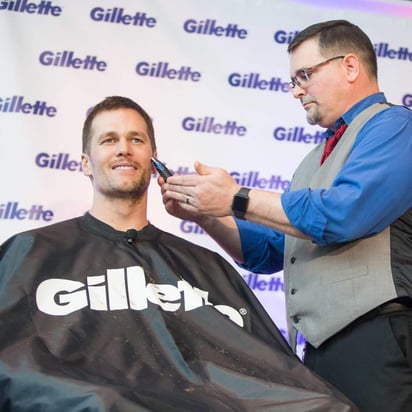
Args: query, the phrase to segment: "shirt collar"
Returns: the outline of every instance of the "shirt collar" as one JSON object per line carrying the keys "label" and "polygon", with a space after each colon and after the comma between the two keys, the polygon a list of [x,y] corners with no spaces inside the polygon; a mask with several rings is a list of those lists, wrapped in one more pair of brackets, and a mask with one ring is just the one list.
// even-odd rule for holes
{"label": "shirt collar", "polygon": [[[111,226],[99,220],[93,216],[87,211],[80,219],[81,224],[84,229],[92,232],[99,236],[104,237],[111,240],[123,241],[126,237],[127,233],[126,231],[119,231],[115,229]],[[156,227],[149,223],[149,224],[140,230],[135,232],[136,240],[150,240],[154,239],[159,235],[159,231]]]}
{"label": "shirt collar", "polygon": [[324,133],[324,137],[328,138],[334,134],[335,132],[342,124],[344,121],[348,126],[354,118],[361,112],[368,107],[376,103],[387,103],[386,97],[383,92],[378,92],[367,97],[361,100],[353,106],[351,108],[335,121],[334,126],[334,130],[328,128]]}

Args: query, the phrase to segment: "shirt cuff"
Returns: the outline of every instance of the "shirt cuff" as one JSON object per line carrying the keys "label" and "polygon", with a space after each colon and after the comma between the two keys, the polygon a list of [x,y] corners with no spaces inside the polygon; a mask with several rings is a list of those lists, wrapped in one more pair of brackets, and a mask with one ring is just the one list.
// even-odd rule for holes
{"label": "shirt cuff", "polygon": [[281,196],[281,203],[284,211],[292,225],[303,233],[310,237],[316,244],[323,245],[328,244],[325,240],[325,231],[327,220],[317,209],[314,202],[314,196],[316,192],[308,188],[299,190],[284,192]]}

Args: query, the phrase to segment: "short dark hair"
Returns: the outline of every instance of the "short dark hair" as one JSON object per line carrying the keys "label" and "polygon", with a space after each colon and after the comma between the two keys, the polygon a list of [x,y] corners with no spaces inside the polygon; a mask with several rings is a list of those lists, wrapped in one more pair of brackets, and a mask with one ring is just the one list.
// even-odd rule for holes
{"label": "short dark hair", "polygon": [[140,114],[144,119],[147,126],[147,130],[153,152],[156,150],[156,146],[154,130],[152,120],[146,111],[138,104],[130,98],[119,96],[110,96],[101,101],[92,108],[88,114],[84,123],[82,133],[82,149],[83,153],[89,153],[90,149],[90,136],[92,123],[95,117],[101,112],[125,108],[134,110]]}
{"label": "short dark hair", "polygon": [[337,55],[351,53],[357,54],[371,75],[377,78],[377,60],[375,51],[372,43],[369,37],[357,26],[345,20],[332,20],[312,25],[299,32],[288,46],[288,53],[292,53],[298,46],[306,40],[311,38],[318,37],[319,47],[320,53],[326,57],[333,53]]}

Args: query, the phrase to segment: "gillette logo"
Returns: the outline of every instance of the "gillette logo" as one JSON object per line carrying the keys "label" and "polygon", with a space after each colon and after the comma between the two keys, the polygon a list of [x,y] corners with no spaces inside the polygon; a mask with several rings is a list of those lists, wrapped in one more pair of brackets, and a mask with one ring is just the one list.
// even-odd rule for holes
{"label": "gillette logo", "polygon": [[124,8],[119,8],[117,7],[105,9],[101,7],[94,7],[90,13],[90,17],[93,21],[100,22],[120,24],[126,25],[143,26],[151,28],[155,27],[156,23],[156,19],[152,17],[148,17],[145,13],[137,12],[133,14],[129,14],[125,13]]}
{"label": "gillette logo", "polygon": [[57,111],[56,107],[52,106],[48,106],[46,102],[37,100],[36,102],[32,103],[27,102],[23,96],[13,96],[11,97],[0,98],[0,112],[7,113],[12,113],[33,114],[33,115],[53,117],[56,115]]}
{"label": "gillette logo", "polygon": [[0,219],[9,220],[40,220],[48,222],[52,220],[55,214],[50,210],[44,210],[42,205],[33,205],[29,208],[20,207],[19,202],[9,202],[0,204]]}
{"label": "gillette logo", "polygon": [[230,86],[234,87],[254,89],[263,90],[267,90],[277,92],[290,93],[289,85],[289,81],[285,82],[281,78],[273,77],[266,79],[262,78],[260,73],[248,73],[244,74],[238,73],[231,73],[228,78],[228,82]]}
{"label": "gillette logo", "polygon": [[[230,174],[238,184],[242,186],[253,187],[261,189],[266,189],[276,191],[284,191],[290,186],[290,180],[284,178],[280,175],[262,175],[261,171],[253,170],[245,172],[235,171],[231,171]],[[194,224],[189,221],[182,220],[180,228],[183,233],[193,233],[202,234],[205,233]],[[172,170],[179,175],[184,175],[193,173],[189,167],[185,166],[180,166]]]}
{"label": "gillette logo", "polygon": [[43,152],[38,154],[35,158],[35,163],[38,167],[43,168],[55,169],[59,170],[78,171],[82,171],[81,162],[76,160],[70,159],[70,155],[67,153],[50,154]]}
{"label": "gillette logo", "polygon": [[178,68],[170,67],[168,62],[157,62],[151,63],[142,61],[136,64],[136,73],[140,76],[145,76],[159,78],[164,78],[172,80],[179,80],[197,82],[201,79],[201,73],[192,69],[190,66],[182,66]]}
{"label": "gillette logo", "polygon": [[66,50],[61,52],[45,51],[40,54],[39,59],[40,63],[45,66],[65,67],[74,69],[89,70],[105,71],[107,67],[107,63],[102,60],[98,60],[96,56],[92,56],[88,55],[83,58],[77,57],[74,51],[68,51]]}
{"label": "gillette logo", "polygon": [[235,181],[242,186],[253,187],[261,189],[268,189],[276,191],[283,191],[287,189],[290,185],[290,181],[281,177],[283,176],[277,175],[272,175],[268,177],[263,177],[259,171],[251,171],[242,173],[234,171],[229,174],[235,179]]}
{"label": "gillette logo", "polygon": [[[131,310],[141,311],[147,309],[150,303],[158,306],[163,310],[169,312],[175,312],[180,309],[186,312],[206,306],[210,306],[226,316],[240,327],[244,325],[243,319],[239,312],[230,306],[222,305],[214,305],[209,301],[208,292],[192,286],[186,280],[178,280],[177,285],[146,283],[145,273],[142,267],[137,266],[123,268],[108,269],[105,275],[87,276],[85,284],[79,281],[55,278],[46,280],[40,283],[36,291],[36,303],[41,312],[54,316],[64,316],[87,307],[91,310],[100,311]],[[245,313],[245,309],[241,308],[242,313]]]}
{"label": "gillette logo", "polygon": [[392,59],[412,61],[412,51],[411,51],[406,47],[400,47],[397,49],[390,48],[389,44],[387,43],[379,43],[374,45],[374,47],[377,57],[387,58]]}
{"label": "gillette logo", "polygon": [[208,117],[200,118],[196,119],[192,117],[185,117],[182,122],[182,128],[187,131],[200,132],[204,133],[221,134],[230,135],[245,136],[247,131],[246,127],[238,125],[236,121],[229,120],[223,123],[217,122],[214,117]]}
{"label": "gillette logo", "polygon": [[191,34],[196,34],[213,36],[222,37],[227,37],[243,39],[247,38],[247,30],[239,28],[237,24],[230,23],[225,26],[218,25],[216,20],[212,19],[200,20],[200,21],[193,19],[189,19],[184,22],[183,27],[184,31]]}
{"label": "gillette logo", "polygon": [[62,9],[61,7],[53,5],[51,1],[41,1],[38,3],[30,2],[27,0],[18,0],[14,1],[0,1],[0,10],[4,10],[23,13],[45,15],[60,16]]}
{"label": "gillette logo", "polygon": [[298,143],[311,144],[316,144],[321,143],[324,139],[324,132],[319,130],[312,134],[310,133],[305,133],[304,128],[302,127],[284,128],[286,127],[278,127],[274,129],[273,135],[276,140],[281,141],[294,142]]}

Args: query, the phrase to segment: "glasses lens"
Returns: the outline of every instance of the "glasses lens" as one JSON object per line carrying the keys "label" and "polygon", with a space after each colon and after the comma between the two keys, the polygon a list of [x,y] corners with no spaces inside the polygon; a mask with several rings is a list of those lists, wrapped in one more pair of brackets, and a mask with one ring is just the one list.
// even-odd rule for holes
{"label": "glasses lens", "polygon": [[296,78],[298,79],[299,83],[304,84],[309,80],[309,77],[310,73],[305,70],[301,70],[296,73]]}

